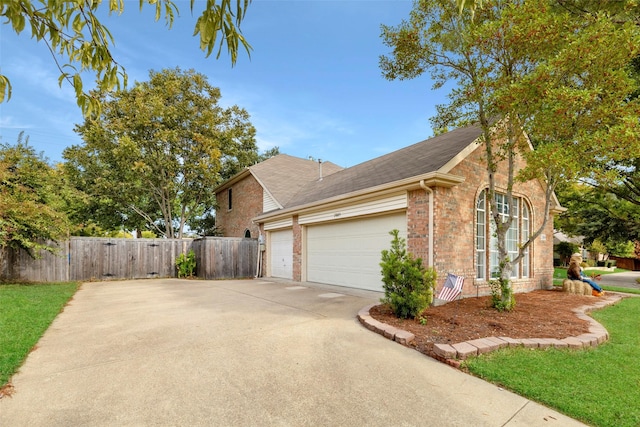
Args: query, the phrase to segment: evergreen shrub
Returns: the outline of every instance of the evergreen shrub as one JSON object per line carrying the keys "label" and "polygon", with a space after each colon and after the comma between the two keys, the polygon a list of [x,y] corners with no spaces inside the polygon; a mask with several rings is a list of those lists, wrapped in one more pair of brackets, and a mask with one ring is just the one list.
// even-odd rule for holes
{"label": "evergreen shrub", "polygon": [[421,315],[432,302],[436,278],[435,269],[423,267],[421,258],[416,258],[406,250],[406,240],[399,236],[399,231],[394,229],[389,234],[393,236],[391,244],[391,249],[382,251],[381,273],[385,295],[381,302],[389,305],[394,314],[400,318],[415,318]]}

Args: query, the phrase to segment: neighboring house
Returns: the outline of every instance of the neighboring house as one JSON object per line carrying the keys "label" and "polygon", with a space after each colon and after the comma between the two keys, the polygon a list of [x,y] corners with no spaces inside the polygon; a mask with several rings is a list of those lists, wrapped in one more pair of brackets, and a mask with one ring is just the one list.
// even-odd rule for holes
{"label": "neighboring house", "polygon": [[[583,242],[584,238],[583,236],[569,236],[562,232],[558,230],[554,230],[554,234],[553,243],[554,247],[562,242],[568,242],[575,245],[585,260],[589,259],[589,253],[584,246]],[[554,252],[554,265],[559,266],[564,265],[564,266],[568,265],[569,258],[565,259],[558,253]]]}
{"label": "neighboring house", "polygon": [[[303,183],[287,180],[285,171],[277,169],[282,178],[277,177],[268,163],[279,161],[277,156],[251,168],[215,189],[220,204],[219,225],[231,236],[237,236],[245,223],[253,238],[258,230],[266,237],[264,259],[266,276],[382,291],[380,268],[381,250],[390,248],[391,230],[398,229],[407,242],[408,251],[423,259],[425,265],[435,267],[441,285],[448,272],[465,276],[463,295],[489,294],[488,281],[497,268],[497,257],[486,195],[488,179],[484,158],[484,147],[476,142],[482,130],[474,125],[444,134],[346,169],[336,171]],[[522,292],[551,286],[553,273],[553,221],[550,220],[543,232],[529,248],[526,257],[514,268],[513,281],[515,292]],[[516,218],[508,237],[508,249],[515,254],[520,243],[524,241],[542,224],[544,213],[544,189],[538,180],[514,184]],[[498,206],[506,213],[508,208],[503,192],[506,187],[506,172],[501,167],[496,175]],[[561,208],[554,196],[552,214]],[[254,169],[262,164],[264,176]],[[522,168],[524,160],[518,156],[517,165]],[[286,193],[286,197],[277,197],[278,192]],[[231,211],[226,203],[232,199]]]}

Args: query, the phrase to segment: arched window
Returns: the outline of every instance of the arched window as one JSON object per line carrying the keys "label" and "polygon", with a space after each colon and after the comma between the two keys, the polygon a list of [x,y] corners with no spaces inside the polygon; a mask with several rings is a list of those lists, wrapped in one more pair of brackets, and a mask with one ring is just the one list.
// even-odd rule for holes
{"label": "arched window", "polygon": [[251,238],[251,233],[249,229],[246,229],[244,235],[245,238]]}
{"label": "arched window", "polygon": [[[497,244],[497,238],[495,234],[495,224],[490,215],[490,207],[487,195],[487,190],[483,190],[479,195],[476,205],[476,230],[475,243],[476,275],[477,279],[486,280],[490,278],[496,278],[498,274],[499,260]],[[513,197],[513,207],[509,204],[506,195],[497,192],[495,196],[496,208],[501,219],[506,222],[511,211],[513,216],[513,220],[507,233],[505,242],[508,255],[510,259],[515,259],[518,255],[520,246],[530,238],[530,209],[526,201],[519,197]],[[530,277],[530,252],[528,247],[519,263],[512,265],[512,278]]]}

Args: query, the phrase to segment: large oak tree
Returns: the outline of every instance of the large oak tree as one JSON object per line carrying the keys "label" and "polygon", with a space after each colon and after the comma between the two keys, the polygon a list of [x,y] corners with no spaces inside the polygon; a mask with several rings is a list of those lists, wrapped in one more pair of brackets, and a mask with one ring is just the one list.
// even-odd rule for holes
{"label": "large oak tree", "polygon": [[212,190],[228,170],[251,163],[258,158],[254,129],[245,110],[237,106],[223,108],[218,104],[221,97],[220,90],[210,85],[205,76],[192,70],[166,69],[160,72],[151,71],[149,81],[135,84],[133,88],[104,96],[102,113],[97,117],[85,119],[84,123],[75,128],[85,143],[66,149],[63,154],[67,173],[78,188],[91,196],[85,215],[104,228],[151,229],[169,238],[182,238],[186,223],[210,210],[215,202]]}

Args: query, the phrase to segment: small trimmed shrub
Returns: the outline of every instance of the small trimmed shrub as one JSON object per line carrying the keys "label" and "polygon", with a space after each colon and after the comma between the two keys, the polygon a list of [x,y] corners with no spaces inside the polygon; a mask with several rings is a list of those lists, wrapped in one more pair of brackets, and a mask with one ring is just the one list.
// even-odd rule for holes
{"label": "small trimmed shrub", "polygon": [[516,303],[509,281],[505,279],[495,279],[489,281],[489,284],[491,292],[491,307],[500,312],[507,311],[511,311],[515,307]]}
{"label": "small trimmed shrub", "polygon": [[385,297],[381,299],[382,303],[388,304],[395,315],[400,318],[415,318],[421,315],[432,302],[435,285],[436,273],[433,268],[425,269],[420,258],[414,258],[412,254],[406,251],[406,239],[400,238],[398,229],[388,233],[393,236],[391,244],[391,250],[382,250],[382,262],[380,263]]}
{"label": "small trimmed shrub", "polygon": [[177,257],[176,261],[176,265],[178,278],[185,277],[191,277],[194,275],[196,266],[195,253],[192,249],[186,255],[182,253]]}

